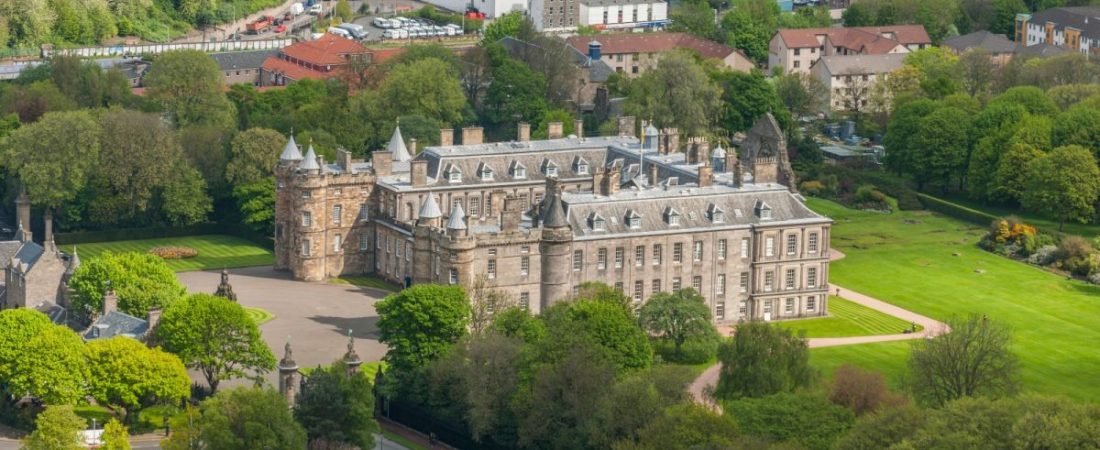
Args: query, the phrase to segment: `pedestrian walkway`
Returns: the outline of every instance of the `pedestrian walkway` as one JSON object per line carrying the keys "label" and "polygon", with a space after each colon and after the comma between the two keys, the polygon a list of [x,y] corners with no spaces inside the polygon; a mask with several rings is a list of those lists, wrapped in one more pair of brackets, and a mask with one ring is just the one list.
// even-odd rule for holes
{"label": "pedestrian walkway", "polygon": [[[808,347],[814,348],[919,339],[942,334],[950,331],[946,324],[858,292],[830,283],[829,288],[830,294],[836,293],[840,297],[853,302],[894,316],[921,326],[923,330],[915,333],[869,336],[822,338],[808,339]],[[717,410],[718,406],[707,397],[706,392],[716,387],[721,367],[720,363],[707,368],[689,387],[690,393],[697,402]],[[843,258],[844,254],[834,249],[830,249],[830,260],[834,261]],[[734,329],[729,326],[719,326],[719,332],[724,336],[729,336]]]}

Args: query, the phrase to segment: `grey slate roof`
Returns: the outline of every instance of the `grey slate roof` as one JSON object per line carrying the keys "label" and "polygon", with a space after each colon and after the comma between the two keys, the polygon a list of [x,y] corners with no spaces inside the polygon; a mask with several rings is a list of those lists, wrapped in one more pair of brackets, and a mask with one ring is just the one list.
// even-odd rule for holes
{"label": "grey slate roof", "polygon": [[148,330],[149,325],[147,320],[138,318],[118,311],[111,311],[96,319],[92,324],[82,335],[85,340],[103,339],[118,336],[127,336],[142,339]]}
{"label": "grey slate roof", "polygon": [[813,65],[823,64],[831,75],[850,75],[877,74],[893,72],[901,67],[907,54],[901,53],[893,53],[889,54],[863,55],[841,55],[823,56]]}
{"label": "grey slate roof", "polygon": [[1004,53],[1011,53],[1015,52],[1017,45],[1003,34],[998,34],[992,33],[987,30],[979,31],[955,37],[944,41],[943,45],[951,48],[960,53],[964,52],[972,48],[982,48],[993,54]]}
{"label": "grey slate roof", "polygon": [[1081,30],[1081,36],[1096,39],[1100,39],[1100,7],[1094,6],[1087,6],[1083,7],[1065,7],[1053,8],[1038,12],[1032,15],[1030,22],[1036,24],[1044,24],[1051,21],[1059,27],[1069,26]]}
{"label": "grey slate roof", "polygon": [[285,146],[280,156],[280,161],[299,161],[303,159],[302,153],[296,143],[293,133],[292,133]]}
{"label": "grey slate roof", "polygon": [[23,243],[17,240],[13,240],[11,241],[0,241],[0,267],[6,267],[12,257],[16,255],[22,247]]}
{"label": "grey slate roof", "polygon": [[1022,56],[1039,57],[1049,57],[1063,54],[1074,51],[1064,47],[1044,42],[1038,44],[1027,46],[1020,46],[1017,50],[1017,54]]}
{"label": "grey slate roof", "polygon": [[46,315],[55,324],[64,324],[67,318],[67,310],[64,308],[52,302],[42,302],[34,306],[34,309]]}
{"label": "grey slate roof", "polygon": [[29,271],[43,254],[45,251],[43,247],[36,243],[32,242],[25,242],[23,245],[15,255],[24,266],[22,270],[25,271]]}
{"label": "grey slate roof", "polygon": [[[574,59],[574,64],[580,68],[589,71],[589,80],[596,83],[604,83],[615,71],[603,61],[590,59],[588,55],[563,42],[563,45],[567,48]],[[532,43],[516,39],[512,37],[506,37],[497,42],[503,45],[510,55],[515,58],[524,51],[535,50],[541,50],[539,47]]]}
{"label": "grey slate roof", "polygon": [[241,69],[258,69],[268,57],[276,55],[279,51],[272,49],[268,50],[242,51],[234,52],[216,53],[210,54],[222,71]]}
{"label": "grey slate roof", "polygon": [[446,225],[446,229],[459,230],[463,230],[468,228],[465,222],[466,215],[462,206],[461,203],[455,205],[455,208],[453,209]]}
{"label": "grey slate roof", "polygon": [[435,195],[427,195],[418,212],[418,217],[423,218],[438,218],[442,217],[442,213],[435,199]]}
{"label": "grey slate roof", "polygon": [[321,168],[318,162],[316,153],[311,143],[304,157],[298,166],[298,170],[317,170]]}

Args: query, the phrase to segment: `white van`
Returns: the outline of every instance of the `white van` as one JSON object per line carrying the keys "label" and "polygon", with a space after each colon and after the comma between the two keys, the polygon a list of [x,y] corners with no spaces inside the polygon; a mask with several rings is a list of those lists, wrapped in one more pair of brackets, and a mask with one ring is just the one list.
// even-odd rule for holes
{"label": "white van", "polygon": [[400,36],[397,30],[392,29],[388,29],[383,32],[383,38],[386,39],[398,39]]}
{"label": "white van", "polygon": [[392,28],[390,25],[389,20],[381,17],[376,17],[372,22],[374,26],[380,28],[385,29]]}
{"label": "white van", "polygon": [[292,15],[296,16],[304,12],[304,6],[300,1],[291,5],[288,12]]}
{"label": "white van", "polygon": [[405,29],[398,29],[394,30],[398,33],[398,37],[401,39],[407,39],[411,36],[410,35],[409,31]]}
{"label": "white van", "polygon": [[342,28],[336,27],[330,27],[327,31],[328,33],[340,36],[351,39],[352,37],[349,31]]}
{"label": "white van", "polygon": [[337,27],[345,30],[354,38],[359,40],[366,39],[369,34],[362,25],[351,23],[343,23],[337,26]]}
{"label": "white van", "polygon": [[321,15],[323,12],[323,6],[319,3],[314,5],[309,8],[309,14],[314,15]]}

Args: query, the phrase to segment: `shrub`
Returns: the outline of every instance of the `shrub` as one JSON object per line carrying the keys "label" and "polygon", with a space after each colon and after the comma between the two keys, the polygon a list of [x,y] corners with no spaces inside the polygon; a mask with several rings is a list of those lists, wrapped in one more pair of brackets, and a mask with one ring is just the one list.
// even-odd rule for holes
{"label": "shrub", "polygon": [[875,185],[866,184],[862,185],[855,191],[854,198],[857,202],[868,202],[873,200],[872,195],[876,190]]}
{"label": "shrub", "polygon": [[1056,259],[1058,247],[1054,245],[1045,245],[1040,247],[1028,257],[1028,263],[1037,265],[1044,266],[1053,263]]}
{"label": "shrub", "polygon": [[800,189],[802,192],[812,196],[819,197],[824,193],[825,188],[821,181],[813,180],[803,181],[800,185]]}
{"label": "shrub", "polygon": [[859,416],[875,411],[882,407],[897,406],[906,403],[905,398],[892,392],[887,388],[884,376],[879,372],[864,370],[845,363],[836,370],[828,397],[829,401],[835,404],[846,407]]}
{"label": "shrub", "polygon": [[701,364],[710,361],[716,357],[718,347],[721,342],[721,337],[712,327],[711,332],[703,336],[692,337],[685,341],[681,347],[679,356],[676,355],[674,343],[666,339],[658,339],[653,341],[654,348],[656,352],[664,361],[673,362],[681,364]]}
{"label": "shrub", "polygon": [[1091,244],[1085,239],[1078,236],[1067,236],[1059,243],[1058,250],[1056,254],[1056,266],[1073,274],[1081,276],[1087,276],[1090,272],[1090,257],[1093,251]]}
{"label": "shrub", "polygon": [[148,253],[163,259],[182,259],[194,257],[198,255],[198,250],[189,247],[169,246],[164,247],[156,247],[149,250]]}
{"label": "shrub", "polygon": [[1100,272],[1097,272],[1090,275],[1089,274],[1088,280],[1090,283],[1100,285]]}

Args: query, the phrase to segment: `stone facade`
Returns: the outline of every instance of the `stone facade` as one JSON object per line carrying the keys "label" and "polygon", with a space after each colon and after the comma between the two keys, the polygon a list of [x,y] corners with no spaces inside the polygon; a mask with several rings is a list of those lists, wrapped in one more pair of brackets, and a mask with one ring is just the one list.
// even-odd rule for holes
{"label": "stone facade", "polygon": [[33,241],[33,237],[29,230],[30,214],[30,202],[25,193],[21,192],[16,201],[17,218],[19,223],[14,241],[0,241],[0,264],[4,268],[0,286],[0,309],[28,307],[37,308],[51,315],[51,319],[64,320],[64,314],[51,312],[56,310],[62,312],[69,304],[68,280],[79,263],[79,259],[75,253],[71,255],[62,253],[53,242],[52,229],[52,217],[48,212],[44,218],[46,232],[41,245]]}
{"label": "stone facade", "polygon": [[397,129],[387,148],[374,151],[370,161],[354,161],[343,151],[335,164],[321,161],[310,148],[304,157],[291,139],[276,170],[276,265],[301,280],[320,280],[347,274],[370,274],[397,284],[432,283],[469,285],[483,275],[491,287],[510,293],[533,312],[573,296],[583,282],[598,281],[615,287],[640,302],[657,292],[692,287],[704,295],[720,323],[752,318],[775,319],[825,315],[826,309],[830,220],[809,210],[791,187],[795,184],[779,126],[769,114],[750,131],[740,152],[710,147],[705,139],[679,137],[676,130],[643,125],[643,139],[636,139],[634,118],[621,119],[619,135],[608,137],[560,136],[560,125],[550,127],[550,140],[530,141],[522,123],[517,141],[483,144],[480,128],[462,129],[460,145],[455,145],[454,130],[442,130],[442,146],[425,148],[417,155],[414,140],[406,143]]}

